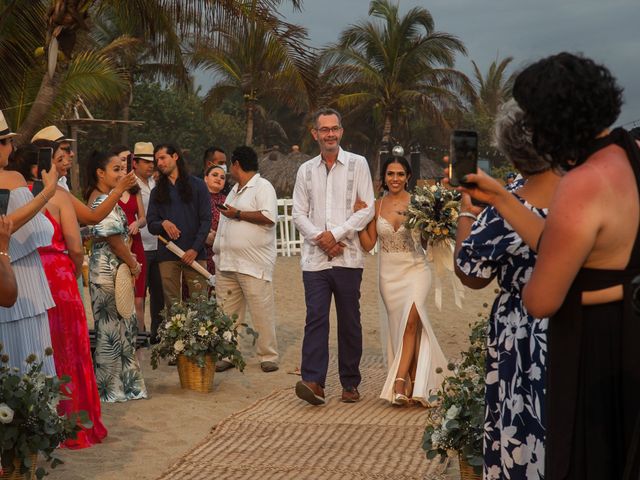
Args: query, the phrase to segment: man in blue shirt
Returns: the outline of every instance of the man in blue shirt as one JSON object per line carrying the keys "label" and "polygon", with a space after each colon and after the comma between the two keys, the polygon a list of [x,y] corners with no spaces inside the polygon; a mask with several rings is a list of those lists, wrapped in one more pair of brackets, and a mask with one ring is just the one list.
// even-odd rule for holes
{"label": "man in blue shirt", "polygon": [[198,292],[206,292],[207,283],[203,277],[189,266],[196,261],[206,268],[205,249],[205,239],[211,227],[211,212],[210,195],[204,181],[188,173],[185,162],[177,148],[169,144],[160,144],[155,147],[154,156],[160,173],[155,188],[151,191],[147,216],[149,233],[160,235],[172,241],[185,252],[181,259],[170,252],[162,242],[158,242],[157,258],[159,265],[166,307],[181,299],[182,281],[186,281],[190,296]]}

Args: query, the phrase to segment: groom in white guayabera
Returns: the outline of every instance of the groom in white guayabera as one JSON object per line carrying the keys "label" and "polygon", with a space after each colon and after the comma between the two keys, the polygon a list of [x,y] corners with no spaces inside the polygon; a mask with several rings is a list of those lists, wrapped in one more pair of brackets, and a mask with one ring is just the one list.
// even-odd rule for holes
{"label": "groom in white guayabera", "polygon": [[[343,131],[340,114],[332,109],[324,108],[314,114],[311,132],[320,147],[320,155],[304,163],[298,170],[293,197],[293,221],[304,237],[301,262],[307,312],[302,352],[301,379],[296,386],[296,396],[314,405],[325,404],[324,389],[328,365],[329,315],[332,295],[335,299],[338,328],[338,349],[340,382],[343,388],[341,400],[348,403],[359,402],[360,396],[357,388],[361,380],[359,366],[362,353],[362,336],[359,305],[364,256],[357,233],[366,226],[373,216],[374,195],[368,164],[364,157],[343,150],[340,146]],[[353,206],[358,197],[371,206],[354,213]]]}

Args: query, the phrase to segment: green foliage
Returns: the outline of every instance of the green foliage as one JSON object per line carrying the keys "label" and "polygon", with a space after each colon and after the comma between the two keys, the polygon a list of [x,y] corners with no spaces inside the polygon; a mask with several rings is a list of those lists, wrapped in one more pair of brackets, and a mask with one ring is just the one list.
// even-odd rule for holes
{"label": "green foliage", "polygon": [[177,302],[163,310],[164,321],[158,332],[160,342],[152,348],[151,362],[153,369],[157,368],[159,358],[168,358],[175,359],[177,355],[184,355],[204,368],[206,355],[212,355],[215,361],[225,359],[229,361],[242,372],[245,363],[238,346],[239,326],[244,326],[248,334],[253,335],[255,340],[257,333],[244,324],[236,325],[235,319],[225,314],[220,308],[214,295],[207,296],[203,295],[193,296],[190,300],[183,302]]}
{"label": "green foliage", "polygon": [[[143,83],[134,85],[133,102],[130,108],[130,119],[144,121],[143,125],[129,127],[130,149],[137,141],[149,141],[155,144],[170,142],[175,144],[186,152],[186,157],[193,173],[200,173],[202,166],[201,159],[205,149],[212,145],[218,145],[229,151],[244,142],[244,124],[243,119],[221,109],[209,115],[205,115],[201,100],[196,94],[173,87],[164,87],[157,83]],[[107,149],[112,145],[121,143],[118,129],[107,129],[103,126],[82,127],[88,134],[79,138],[80,163],[95,149]],[[97,118],[111,118],[112,113],[102,108],[96,108],[92,111]]]}
{"label": "green foliage", "polygon": [[[90,428],[92,424],[86,412],[82,411],[68,415],[59,415],[57,409],[58,402],[65,397],[61,393],[65,384],[69,382],[69,377],[62,378],[47,376],[42,372],[43,362],[38,360],[34,354],[28,356],[25,362],[29,365],[26,373],[22,374],[15,368],[8,367],[9,355],[2,354],[0,360],[0,425],[0,454],[2,461],[2,468],[7,472],[12,468],[14,459],[20,459],[20,471],[25,474],[31,466],[31,455],[41,453],[52,469],[62,462],[52,454],[65,439],[75,439],[82,426]],[[47,473],[40,467],[37,471],[37,477],[41,478]],[[44,355],[52,355],[52,350],[48,349]],[[4,348],[0,342],[0,354]]]}
{"label": "green foliage", "polygon": [[439,391],[428,400],[438,405],[430,410],[428,423],[425,429],[422,446],[428,459],[447,455],[448,451],[455,450],[467,460],[477,472],[481,471],[482,461],[482,443],[484,431],[485,387],[486,329],[488,324],[483,319],[472,326],[470,337],[470,348],[463,353],[461,362],[447,366],[452,372],[450,376],[446,376]]}

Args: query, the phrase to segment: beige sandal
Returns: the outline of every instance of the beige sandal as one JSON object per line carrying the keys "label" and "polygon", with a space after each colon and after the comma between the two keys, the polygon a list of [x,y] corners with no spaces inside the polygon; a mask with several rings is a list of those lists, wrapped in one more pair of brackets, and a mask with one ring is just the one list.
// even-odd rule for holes
{"label": "beige sandal", "polygon": [[[406,394],[406,382],[404,378],[397,377],[394,382],[394,393],[392,402],[392,405],[400,406],[404,406],[408,404],[409,400],[408,396]],[[399,393],[395,392],[395,383],[400,382],[398,381],[402,381],[405,388],[405,393]]]}

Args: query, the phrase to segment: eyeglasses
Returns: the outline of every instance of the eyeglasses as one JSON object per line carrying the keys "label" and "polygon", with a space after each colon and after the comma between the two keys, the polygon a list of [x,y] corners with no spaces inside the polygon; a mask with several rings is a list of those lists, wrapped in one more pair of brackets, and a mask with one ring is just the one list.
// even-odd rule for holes
{"label": "eyeglasses", "polygon": [[329,132],[334,133],[338,133],[342,130],[342,126],[335,126],[331,127],[323,127],[315,129],[318,132],[324,135],[324,134],[328,134]]}

